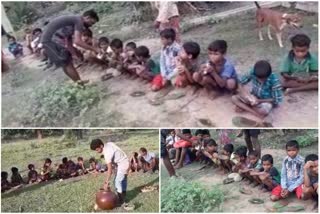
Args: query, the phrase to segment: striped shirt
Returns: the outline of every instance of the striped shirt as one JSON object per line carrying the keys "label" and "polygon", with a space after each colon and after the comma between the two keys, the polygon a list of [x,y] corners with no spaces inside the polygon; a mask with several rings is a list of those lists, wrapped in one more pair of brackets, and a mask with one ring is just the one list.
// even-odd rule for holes
{"label": "striped shirt", "polygon": [[281,175],[281,186],[283,189],[287,189],[291,192],[303,183],[304,176],[303,174],[304,168],[303,170],[304,164],[304,159],[302,156],[298,155],[293,159],[288,156],[284,159],[282,166]]}

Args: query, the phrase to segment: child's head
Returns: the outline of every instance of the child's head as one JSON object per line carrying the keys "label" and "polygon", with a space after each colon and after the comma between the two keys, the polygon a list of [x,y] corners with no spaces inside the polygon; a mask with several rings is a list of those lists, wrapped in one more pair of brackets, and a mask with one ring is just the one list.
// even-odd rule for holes
{"label": "child's head", "polygon": [[208,129],[203,129],[202,132],[203,139],[209,139],[211,137],[210,132]]}
{"label": "child's head", "polygon": [[250,153],[249,151],[248,158],[249,160],[251,165],[255,165],[258,161],[259,159],[259,155],[257,151],[251,151]]}
{"label": "child's head", "polygon": [[201,129],[197,129],[195,133],[196,134],[194,135],[200,139],[202,139],[203,135],[203,134]]}
{"label": "child's head", "polygon": [[132,153],[133,157],[137,158],[139,154],[136,152],[134,152]]}
{"label": "child's head", "polygon": [[299,151],[299,145],[297,141],[295,140],[291,140],[287,142],[286,145],[286,149],[287,155],[291,158],[295,158],[297,155]]}
{"label": "child's head", "polygon": [[305,163],[307,163],[309,161],[313,161],[313,163],[310,167],[310,172],[315,175],[318,175],[318,155],[314,154],[311,154],[307,155],[305,159]]}
{"label": "child's head", "polygon": [[99,48],[100,48],[106,51],[108,49],[109,45],[109,39],[106,37],[100,37],[98,41],[98,44]]}
{"label": "child's head", "polygon": [[190,138],[192,137],[191,130],[189,129],[182,129],[182,133],[185,137]]}
{"label": "child's head", "polygon": [[307,56],[309,49],[311,41],[309,37],[307,35],[303,34],[297,34],[291,38],[292,48],[293,52],[295,57],[299,59],[303,59]]}
{"label": "child's head", "polygon": [[232,156],[231,155],[233,152],[234,148],[233,144],[226,144],[223,148],[223,154],[228,156]]}
{"label": "child's head", "polygon": [[7,180],[8,178],[8,173],[6,171],[2,171],[1,174],[1,179],[3,180]]}
{"label": "child's head", "polygon": [[9,44],[15,43],[16,42],[16,38],[12,36],[8,36],[8,40]]}
{"label": "child's head", "polygon": [[62,161],[63,164],[67,164],[68,160],[67,156],[66,158],[65,156],[62,160]]}
{"label": "child's head", "polygon": [[95,165],[96,163],[95,157],[94,159],[93,157],[89,159],[89,163],[92,165]]}
{"label": "child's head", "polygon": [[47,158],[46,160],[45,158],[45,162],[44,165],[46,166],[50,166],[52,162],[51,159]]}
{"label": "child's head", "polygon": [[261,159],[262,163],[262,166],[265,171],[269,171],[273,166],[273,159],[272,155],[268,154],[264,155],[263,155]]}
{"label": "child's head", "polygon": [[92,31],[91,30],[87,28],[87,29],[84,30],[81,35],[81,38],[83,42],[87,43],[92,39],[93,35]]}
{"label": "child's head", "polygon": [[113,39],[110,44],[110,46],[112,50],[115,54],[121,54],[123,51],[123,42],[119,39]]}
{"label": "child's head", "polygon": [[134,55],[135,51],[136,47],[137,49],[136,43],[132,42],[130,42],[126,44],[125,47],[125,52],[129,54],[130,56]]}
{"label": "child's head", "polygon": [[207,152],[213,152],[217,151],[217,142],[216,144],[215,140],[211,139],[206,139],[205,141],[207,150],[209,151]]}
{"label": "child's head", "polygon": [[247,147],[245,146],[241,146],[237,148],[235,152],[235,154],[239,160],[241,162],[245,162],[247,157]]}
{"label": "child's head", "polygon": [[102,153],[103,151],[104,144],[101,139],[94,139],[93,141],[92,139],[90,146],[91,150],[94,150],[99,153]]}
{"label": "child's head", "polygon": [[40,35],[41,33],[42,35],[42,29],[40,28],[35,28],[32,32],[33,36],[37,36],[36,37]]}
{"label": "child's head", "polygon": [[179,56],[184,60],[190,60],[195,59],[199,56],[200,52],[200,47],[198,43],[194,42],[187,42],[183,44],[182,49],[179,53]]}
{"label": "child's head", "polygon": [[30,164],[29,163],[28,168],[30,171],[35,169],[35,166],[32,164]]}
{"label": "child's head", "polygon": [[225,53],[226,55],[227,49],[227,42],[224,40],[216,40],[209,44],[208,49],[208,53],[209,59],[213,64],[221,62],[224,58]]}
{"label": "child's head", "polygon": [[171,28],[166,28],[168,29],[165,29],[160,32],[161,42],[164,47],[171,45],[175,40],[176,38],[176,34],[175,30]]}
{"label": "child's head", "polygon": [[175,136],[176,132],[175,133],[175,129],[171,129],[170,131],[170,135],[173,136]]}
{"label": "child's head", "polygon": [[78,157],[77,159],[78,163],[83,163],[83,157]]}
{"label": "child's head", "polygon": [[134,53],[138,61],[141,62],[145,61],[151,57],[150,54],[149,49],[145,46],[141,46],[137,47],[134,51]]}
{"label": "child's head", "polygon": [[141,148],[140,148],[139,152],[141,156],[143,156],[147,154],[147,149],[143,147]]}
{"label": "child's head", "polygon": [[11,168],[12,174],[18,174],[19,172],[19,171],[17,167],[13,167]]}
{"label": "child's head", "polygon": [[264,82],[271,74],[272,73],[272,69],[270,63],[264,60],[259,60],[261,61],[257,61],[254,66],[254,74],[260,82]]}

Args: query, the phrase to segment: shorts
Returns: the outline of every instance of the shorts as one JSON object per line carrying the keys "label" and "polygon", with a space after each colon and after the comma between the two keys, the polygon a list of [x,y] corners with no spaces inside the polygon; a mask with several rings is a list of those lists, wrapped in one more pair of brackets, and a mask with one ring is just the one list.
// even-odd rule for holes
{"label": "shorts", "polygon": [[125,174],[117,172],[117,173],[114,180],[115,187],[117,192],[119,193],[126,192],[127,188],[127,174]]}
{"label": "shorts", "polygon": [[[281,193],[282,189],[281,185],[276,186],[272,191],[271,194],[277,196],[281,198]],[[301,199],[303,191],[302,190],[302,185],[298,186],[295,190],[294,188],[294,192],[295,192],[298,199]]]}
{"label": "shorts", "polygon": [[45,42],[43,43],[43,47],[46,52],[47,57],[49,58],[50,62],[54,63],[57,67],[63,67],[69,64],[72,60],[72,56],[69,50],[61,45],[51,41],[47,42]]}
{"label": "shorts", "polygon": [[152,83],[152,86],[155,86],[160,89],[164,87],[163,81],[163,77],[159,74],[157,75],[153,78],[151,85]]}
{"label": "shorts", "polygon": [[164,142],[161,142],[161,149],[160,147],[161,151],[160,150],[161,154],[160,152],[161,158],[164,158],[168,156],[168,152],[166,148],[166,146]]}
{"label": "shorts", "polygon": [[260,130],[258,129],[248,129],[244,130],[245,137],[256,137],[254,138],[258,137],[259,133],[260,135]]}
{"label": "shorts", "polygon": [[192,146],[192,143],[184,140],[180,140],[176,142],[175,142],[173,146],[175,148],[187,148]]}

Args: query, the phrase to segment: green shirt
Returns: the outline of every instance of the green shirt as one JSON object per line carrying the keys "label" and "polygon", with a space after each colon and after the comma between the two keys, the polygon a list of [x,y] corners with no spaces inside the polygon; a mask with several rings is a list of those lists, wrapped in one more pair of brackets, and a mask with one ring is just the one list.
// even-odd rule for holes
{"label": "green shirt", "polygon": [[314,56],[309,53],[307,54],[306,58],[301,61],[302,62],[297,62],[294,56],[294,54],[292,50],[291,50],[288,55],[283,62],[281,66],[281,70],[280,71],[289,75],[295,75],[308,74],[311,72],[318,72],[318,61],[317,57]]}
{"label": "green shirt", "polygon": [[154,75],[156,75],[160,73],[160,66],[158,62],[157,64],[154,60],[150,59],[149,59],[146,64],[147,65],[147,69]]}

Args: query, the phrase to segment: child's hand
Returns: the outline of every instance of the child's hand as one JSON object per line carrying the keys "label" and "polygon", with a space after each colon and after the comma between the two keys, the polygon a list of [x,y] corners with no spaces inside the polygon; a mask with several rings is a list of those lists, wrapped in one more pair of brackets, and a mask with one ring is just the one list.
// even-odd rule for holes
{"label": "child's hand", "polygon": [[181,65],[179,65],[175,68],[177,68],[179,74],[184,73],[186,69],[185,66]]}
{"label": "child's hand", "polygon": [[282,189],[281,193],[281,197],[284,198],[286,198],[288,195],[289,191],[286,189]]}
{"label": "child's hand", "polygon": [[297,80],[298,82],[303,83],[308,83],[309,81],[309,79],[308,78],[298,77]]}
{"label": "child's hand", "polygon": [[167,80],[163,78],[162,83],[164,87],[166,85],[168,80]]}

